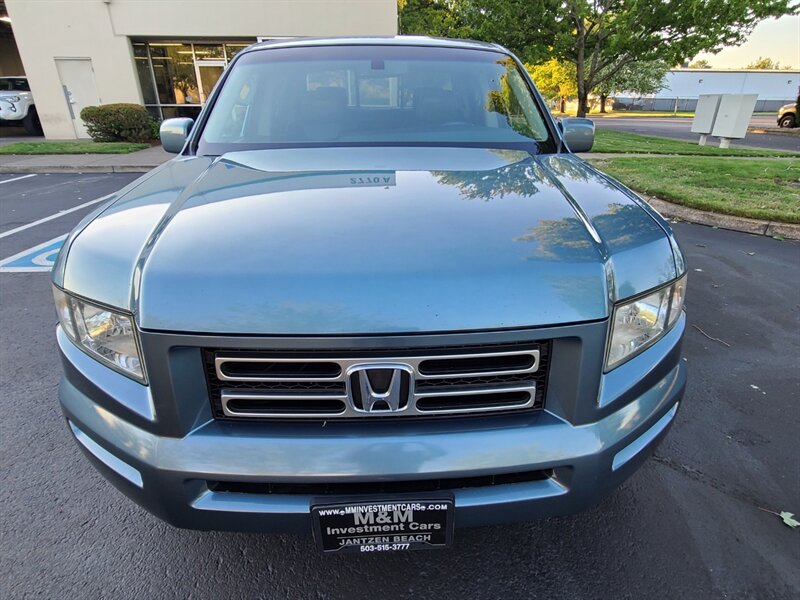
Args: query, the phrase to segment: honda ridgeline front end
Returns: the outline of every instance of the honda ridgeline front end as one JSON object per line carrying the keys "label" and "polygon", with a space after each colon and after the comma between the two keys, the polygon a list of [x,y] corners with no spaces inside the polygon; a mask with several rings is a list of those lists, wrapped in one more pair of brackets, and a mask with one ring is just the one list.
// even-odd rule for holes
{"label": "honda ridgeline front end", "polygon": [[668,224],[643,200],[572,153],[590,147],[594,126],[583,120],[554,121],[519,61],[499,46],[465,41],[396,38],[280,41],[255,45],[235,57],[196,122],[179,118],[162,124],[162,143],[178,156],[118,192],[70,233],[52,273],[64,370],[59,396],[70,430],[88,457],[113,484],[147,510],[180,528],[313,533],[323,551],[381,551],[446,546],[457,527],[512,522],[577,512],[601,500],[636,469],[670,428],[687,380],[681,353],[686,266]]}

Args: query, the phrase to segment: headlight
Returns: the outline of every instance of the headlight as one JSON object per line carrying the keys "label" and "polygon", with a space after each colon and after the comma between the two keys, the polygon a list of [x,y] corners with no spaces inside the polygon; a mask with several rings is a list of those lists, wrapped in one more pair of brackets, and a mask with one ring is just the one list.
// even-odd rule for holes
{"label": "headlight", "polygon": [[145,381],[136,334],[131,316],[92,303],[69,295],[55,286],[53,290],[58,317],[63,330],[72,341],[89,354],[112,368],[140,382]]}
{"label": "headlight", "polygon": [[21,97],[17,96],[6,96],[1,99],[3,100],[12,103],[19,102]]}
{"label": "headlight", "polygon": [[687,279],[685,275],[672,283],[643,297],[616,305],[614,309],[611,332],[606,363],[607,372],[647,348],[665,334],[677,321],[683,307]]}

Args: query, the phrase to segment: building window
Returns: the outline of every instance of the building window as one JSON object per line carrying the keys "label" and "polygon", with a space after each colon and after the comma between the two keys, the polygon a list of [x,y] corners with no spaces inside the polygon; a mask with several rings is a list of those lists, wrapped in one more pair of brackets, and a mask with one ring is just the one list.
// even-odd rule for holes
{"label": "building window", "polygon": [[150,105],[157,104],[154,81],[152,75],[147,48],[145,44],[137,43],[133,44],[134,58],[143,98],[145,105]]}
{"label": "building window", "polygon": [[196,118],[230,60],[239,52],[252,43],[246,41],[226,43],[204,42],[200,43],[149,41],[151,42],[132,42],[135,65],[144,103],[150,114],[159,119],[178,117]]}
{"label": "building window", "polygon": [[228,61],[232,60],[233,57],[239,52],[248,46],[250,44],[225,44],[226,56]]}

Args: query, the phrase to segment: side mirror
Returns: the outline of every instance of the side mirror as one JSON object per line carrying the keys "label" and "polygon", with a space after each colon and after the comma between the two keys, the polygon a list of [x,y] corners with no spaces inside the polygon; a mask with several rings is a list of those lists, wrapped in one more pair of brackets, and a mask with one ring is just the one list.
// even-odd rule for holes
{"label": "side mirror", "polygon": [[184,146],[193,126],[194,121],[190,118],[173,118],[164,120],[160,126],[160,138],[163,149],[167,152],[172,153],[180,153]]}
{"label": "side mirror", "polygon": [[562,132],[562,136],[568,147],[573,152],[586,152],[590,151],[593,145],[595,133],[595,126],[593,121],[587,118],[569,117],[561,119],[560,123]]}

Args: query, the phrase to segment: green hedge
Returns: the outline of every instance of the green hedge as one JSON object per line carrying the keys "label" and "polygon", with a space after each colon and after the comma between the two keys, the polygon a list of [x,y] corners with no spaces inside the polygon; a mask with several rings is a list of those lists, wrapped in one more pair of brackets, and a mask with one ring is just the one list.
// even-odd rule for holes
{"label": "green hedge", "polygon": [[119,141],[137,143],[146,142],[154,138],[154,133],[157,129],[155,121],[143,106],[137,104],[117,103],[98,106],[88,106],[81,111],[80,116],[83,121],[90,136],[96,142],[115,142]]}

